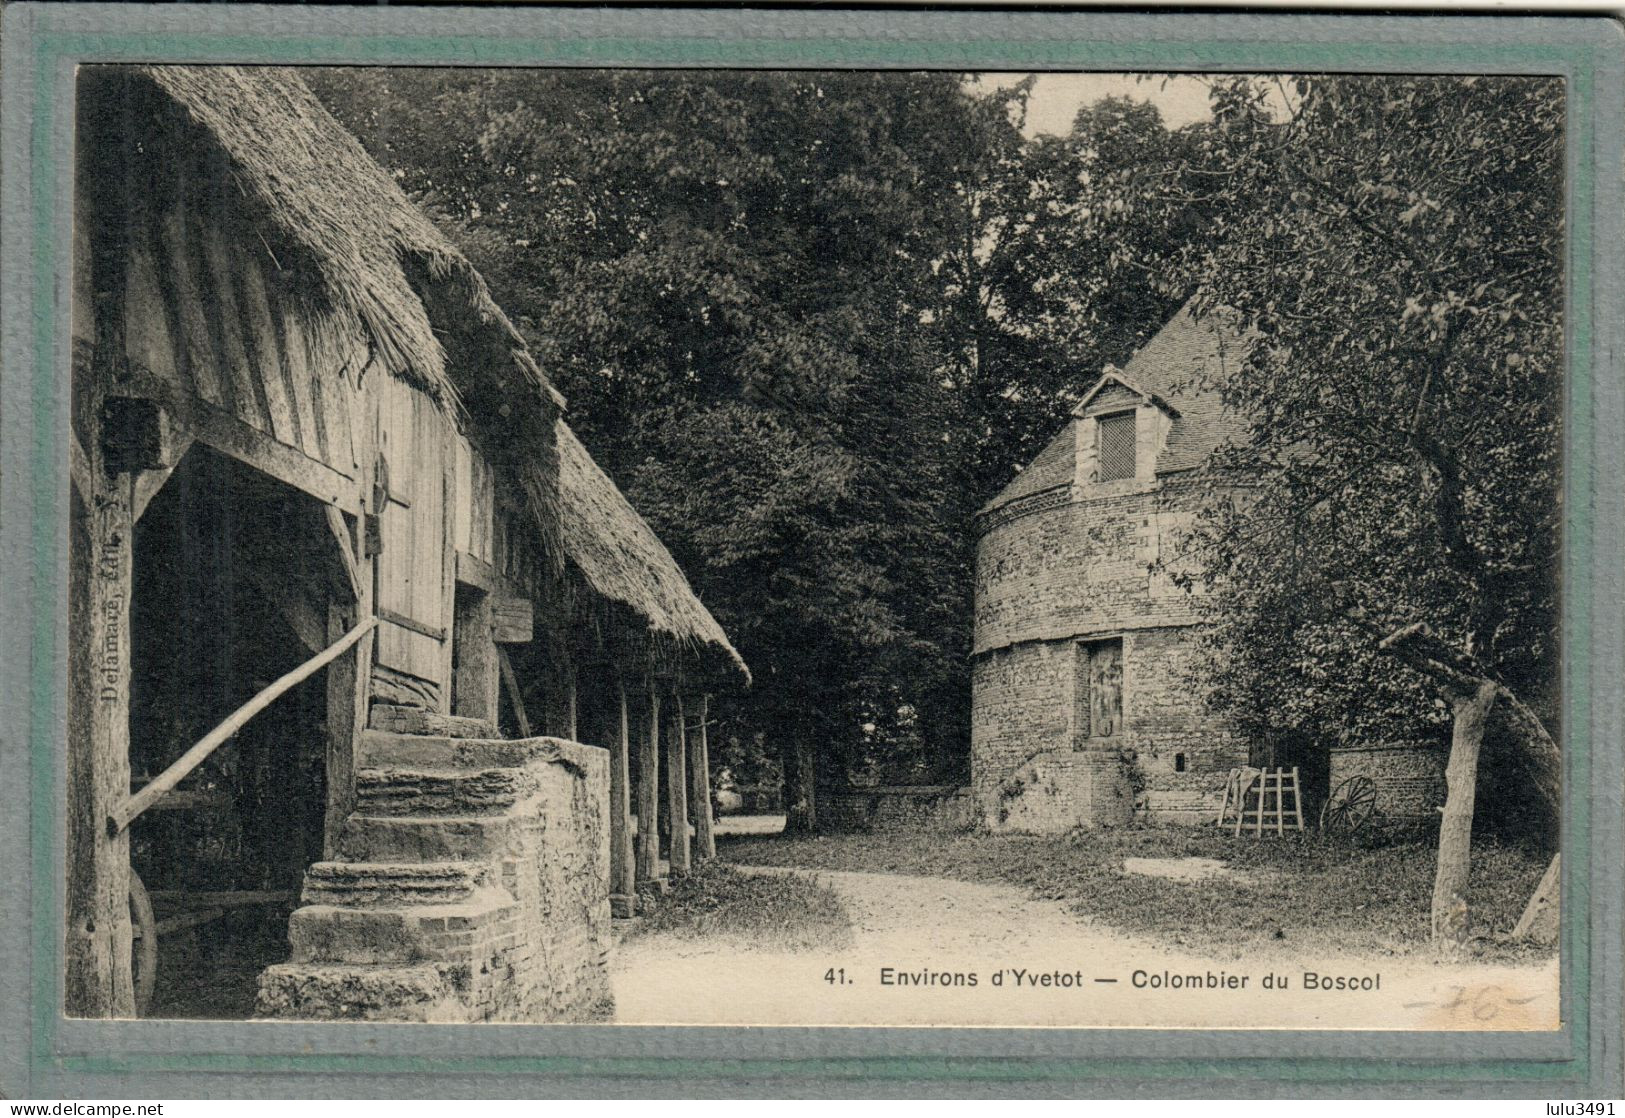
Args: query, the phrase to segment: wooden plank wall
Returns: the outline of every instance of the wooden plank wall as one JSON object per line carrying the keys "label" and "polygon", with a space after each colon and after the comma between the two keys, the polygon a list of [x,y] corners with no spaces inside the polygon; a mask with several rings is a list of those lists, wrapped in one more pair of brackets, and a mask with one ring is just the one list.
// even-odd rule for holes
{"label": "wooden plank wall", "polygon": [[494,485],[492,469],[486,457],[462,435],[458,435],[456,458],[456,521],[455,536],[457,549],[494,566]]}
{"label": "wooden plank wall", "polygon": [[351,479],[357,477],[355,377],[365,356],[365,341],[319,320],[255,231],[224,207],[201,208],[178,196],[132,215],[126,290],[126,352],[132,366]]}
{"label": "wooden plank wall", "polygon": [[[449,695],[455,550],[465,551],[525,586],[536,574],[521,514],[501,498],[490,462],[425,395],[375,366],[362,384],[368,354],[364,337],[338,329],[314,308],[319,302],[295,287],[299,275],[309,282],[309,264],[279,261],[246,217],[220,197],[190,195],[179,185],[169,196],[143,199],[131,216],[125,303],[126,353],[133,368],[188,400],[188,406],[241,423],[360,485],[374,466],[359,456],[378,454],[388,463],[391,500],[380,513],[377,607],[415,621],[411,628],[385,623],[377,633],[376,662],[388,669],[432,684],[423,693]],[[417,630],[445,633],[440,639]]]}

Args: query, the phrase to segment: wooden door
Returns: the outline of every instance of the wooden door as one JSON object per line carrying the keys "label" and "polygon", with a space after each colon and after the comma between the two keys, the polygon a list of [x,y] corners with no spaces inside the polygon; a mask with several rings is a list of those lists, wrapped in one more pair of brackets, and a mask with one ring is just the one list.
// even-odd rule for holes
{"label": "wooden door", "polygon": [[429,396],[395,380],[382,380],[379,393],[380,496],[388,495],[380,506],[377,605],[379,624],[376,661],[382,666],[429,683],[444,695],[450,624],[447,573],[447,494],[450,438],[447,420]]}

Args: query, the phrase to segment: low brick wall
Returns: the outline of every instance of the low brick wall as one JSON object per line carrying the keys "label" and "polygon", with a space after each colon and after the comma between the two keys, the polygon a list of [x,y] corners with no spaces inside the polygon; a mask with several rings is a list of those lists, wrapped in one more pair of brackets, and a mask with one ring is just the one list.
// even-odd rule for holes
{"label": "low brick wall", "polygon": [[1381,746],[1366,748],[1335,748],[1330,755],[1330,788],[1335,790],[1340,783],[1356,776],[1367,776],[1375,783],[1376,809],[1380,820],[1412,822],[1436,819],[1445,798],[1446,788],[1444,774],[1448,755],[1443,748],[1428,746]]}
{"label": "low brick wall", "polygon": [[555,755],[527,766],[537,779],[537,793],[529,807],[521,843],[503,863],[503,878],[519,901],[520,919],[512,930],[513,972],[523,992],[516,1017],[497,1009],[491,1018],[533,1021],[582,1021],[597,1017],[609,1006],[608,957],[612,941],[609,902],[608,753],[600,748],[557,740]]}
{"label": "low brick wall", "polygon": [[968,787],[956,785],[910,785],[826,790],[821,792],[819,810],[820,826],[834,831],[847,832],[901,830],[961,830],[971,828],[977,817]]}
{"label": "low brick wall", "polygon": [[599,748],[556,739],[476,740],[369,732],[358,778],[358,806],[340,833],[336,860],[313,865],[306,875],[302,905],[290,919],[291,961],[268,968],[261,978],[257,1012],[262,1017],[404,1021],[576,1022],[603,1019],[612,1009],[607,963],[610,945],[607,753]]}

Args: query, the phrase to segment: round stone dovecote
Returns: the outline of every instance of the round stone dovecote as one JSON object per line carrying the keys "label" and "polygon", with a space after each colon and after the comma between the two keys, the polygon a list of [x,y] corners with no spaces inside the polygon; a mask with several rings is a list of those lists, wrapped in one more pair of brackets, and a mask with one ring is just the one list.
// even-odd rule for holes
{"label": "round stone dovecote", "polygon": [[1228,770],[1248,762],[1248,745],[1207,707],[1195,679],[1202,630],[1199,599],[1178,583],[1183,544],[1203,495],[1195,472],[1235,426],[1210,394],[1188,389],[1237,354],[1237,343],[1213,320],[1199,321],[1184,309],[1121,370],[1108,368],[1084,396],[1064,429],[979,516],[972,712],[972,797],[984,827],[1050,834],[1082,826],[1111,826],[1142,818],[1198,823],[1215,816]]}

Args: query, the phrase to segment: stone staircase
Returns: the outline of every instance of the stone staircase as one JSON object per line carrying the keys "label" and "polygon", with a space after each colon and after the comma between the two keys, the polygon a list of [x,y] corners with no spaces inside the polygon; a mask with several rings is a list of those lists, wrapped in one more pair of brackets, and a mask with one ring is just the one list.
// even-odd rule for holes
{"label": "stone staircase", "polygon": [[[551,865],[559,849],[542,858],[549,828],[562,837],[593,829],[594,819],[581,819],[583,795],[562,801],[603,751],[554,739],[499,740],[487,723],[430,715],[417,722],[390,708],[377,708],[365,738],[356,779],[356,805],[336,841],[336,859],[311,866],[289,928],[291,961],[268,968],[261,976],[257,1014],[272,1018],[458,1022],[567,1020],[593,1016],[607,998],[608,882],[598,883],[582,857],[562,867]],[[571,878],[571,864],[588,880]]]}

